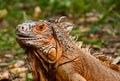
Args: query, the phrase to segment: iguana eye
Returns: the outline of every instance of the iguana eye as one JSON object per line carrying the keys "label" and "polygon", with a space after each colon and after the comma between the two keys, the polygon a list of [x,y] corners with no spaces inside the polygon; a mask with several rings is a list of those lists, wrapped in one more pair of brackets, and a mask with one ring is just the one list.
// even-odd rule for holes
{"label": "iguana eye", "polygon": [[39,28],[39,30],[42,30],[43,29],[43,25],[40,25]]}
{"label": "iguana eye", "polygon": [[44,23],[39,23],[35,26],[36,30],[40,31],[44,31],[46,28],[46,24]]}

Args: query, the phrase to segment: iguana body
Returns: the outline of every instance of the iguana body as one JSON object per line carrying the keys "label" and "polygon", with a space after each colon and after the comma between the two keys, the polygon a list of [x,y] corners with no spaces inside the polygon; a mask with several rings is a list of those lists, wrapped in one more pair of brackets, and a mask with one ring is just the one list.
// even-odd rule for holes
{"label": "iguana body", "polygon": [[87,48],[79,48],[69,36],[68,34],[71,29],[71,24],[67,22],[60,22],[61,19],[57,19],[59,20],[51,21],[42,20],[40,21],[30,21],[22,23],[17,26],[17,36],[18,34],[17,40],[21,47],[25,49],[25,52],[27,56],[27,59],[30,65],[33,76],[35,81],[120,81],[120,72],[114,70],[104,65],[99,61],[91,55],[90,56],[89,49]]}

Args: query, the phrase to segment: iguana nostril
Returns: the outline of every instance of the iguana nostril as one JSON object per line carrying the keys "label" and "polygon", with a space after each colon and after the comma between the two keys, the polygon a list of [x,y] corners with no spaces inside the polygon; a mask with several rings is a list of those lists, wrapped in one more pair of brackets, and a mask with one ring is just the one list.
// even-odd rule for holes
{"label": "iguana nostril", "polygon": [[20,29],[20,31],[25,31],[25,27],[23,26],[21,26]]}
{"label": "iguana nostril", "polygon": [[20,25],[18,25],[16,29],[16,32],[17,34],[21,34],[25,33],[26,29],[24,26]]}
{"label": "iguana nostril", "polygon": [[24,30],[24,27],[22,25],[21,29]]}

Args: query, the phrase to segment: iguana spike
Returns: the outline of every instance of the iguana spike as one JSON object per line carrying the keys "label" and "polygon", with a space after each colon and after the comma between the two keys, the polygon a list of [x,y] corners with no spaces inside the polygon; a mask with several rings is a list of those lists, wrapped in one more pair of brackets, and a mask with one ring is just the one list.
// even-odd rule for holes
{"label": "iguana spike", "polygon": [[62,16],[54,21],[57,23],[60,23],[62,19],[65,19],[66,17],[67,16]]}
{"label": "iguana spike", "polygon": [[81,50],[81,48],[83,44],[83,42],[76,42],[76,44]]}

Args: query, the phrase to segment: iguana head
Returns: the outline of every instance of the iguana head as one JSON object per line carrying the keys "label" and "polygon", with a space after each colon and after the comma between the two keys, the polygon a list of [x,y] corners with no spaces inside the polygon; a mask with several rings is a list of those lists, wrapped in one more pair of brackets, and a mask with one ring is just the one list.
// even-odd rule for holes
{"label": "iguana head", "polygon": [[[17,41],[21,46],[22,47],[26,49],[26,48],[30,48],[39,49],[43,55],[42,54],[43,58],[48,59],[50,63],[51,61],[51,63],[55,61],[58,57],[59,56],[57,52],[61,51],[62,50],[62,46],[60,42],[61,41],[63,40],[61,39],[65,37],[63,36],[68,34],[68,33],[72,28],[72,24],[67,22],[60,22],[62,17],[58,19],[53,21],[46,20],[32,21],[31,20],[29,21],[23,22],[25,23],[20,24],[16,27]],[[63,33],[60,33],[61,32]]]}

